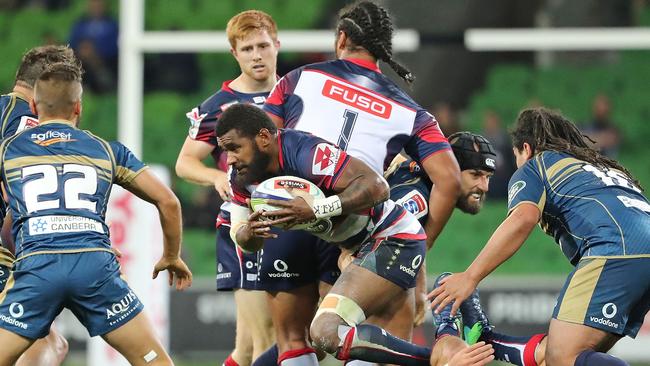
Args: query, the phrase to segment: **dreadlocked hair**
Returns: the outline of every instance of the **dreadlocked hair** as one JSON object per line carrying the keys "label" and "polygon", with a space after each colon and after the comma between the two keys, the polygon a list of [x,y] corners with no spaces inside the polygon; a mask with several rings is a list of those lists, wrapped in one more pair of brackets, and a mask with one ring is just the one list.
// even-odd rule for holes
{"label": "dreadlocked hair", "polygon": [[529,143],[534,154],[547,151],[565,152],[580,160],[590,163],[597,167],[614,169],[623,173],[641,189],[640,184],[625,167],[616,161],[603,155],[591,146],[595,141],[580,132],[577,126],[558,112],[543,108],[529,108],[521,111],[517,119],[515,127],[509,132],[512,138],[513,146],[519,150],[523,148],[523,143]]}
{"label": "dreadlocked hair", "polygon": [[397,74],[410,85],[414,80],[414,75],[404,66],[393,59],[392,48],[392,44],[393,26],[388,12],[383,8],[371,1],[360,1],[349,6],[341,10],[337,27],[337,35],[340,31],[344,31],[348,37],[354,44],[364,48],[376,58],[387,63]]}

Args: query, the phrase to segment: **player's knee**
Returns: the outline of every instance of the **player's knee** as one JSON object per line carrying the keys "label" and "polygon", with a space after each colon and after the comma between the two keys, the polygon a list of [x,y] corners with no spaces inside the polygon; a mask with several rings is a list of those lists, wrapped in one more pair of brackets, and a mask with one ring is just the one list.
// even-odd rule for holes
{"label": "player's knee", "polygon": [[338,330],[339,326],[344,324],[340,318],[336,314],[328,313],[321,314],[315,318],[310,327],[310,334],[314,347],[318,350],[333,354],[335,353],[340,342],[338,335]]}
{"label": "player's knee", "polygon": [[54,351],[57,359],[61,364],[67,355],[69,350],[69,344],[66,338],[61,335],[57,334],[55,338],[53,346]]}

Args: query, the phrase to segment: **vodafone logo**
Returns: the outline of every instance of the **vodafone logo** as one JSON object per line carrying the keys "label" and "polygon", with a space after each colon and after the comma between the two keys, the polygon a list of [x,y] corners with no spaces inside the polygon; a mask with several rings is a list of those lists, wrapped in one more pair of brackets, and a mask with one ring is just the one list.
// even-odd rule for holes
{"label": "vodafone logo", "polygon": [[387,119],[390,117],[392,109],[392,105],[372,95],[331,80],[327,80],[322,91],[322,95],[329,98],[382,118]]}
{"label": "vodafone logo", "polygon": [[613,303],[608,303],[604,305],[602,309],[602,313],[605,318],[610,319],[614,317],[616,315],[617,311],[617,306]]}

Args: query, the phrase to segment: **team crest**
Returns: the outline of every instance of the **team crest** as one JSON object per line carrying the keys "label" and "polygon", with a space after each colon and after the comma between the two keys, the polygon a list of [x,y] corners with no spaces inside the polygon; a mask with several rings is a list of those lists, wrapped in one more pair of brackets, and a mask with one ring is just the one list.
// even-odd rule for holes
{"label": "team crest", "polygon": [[333,176],[339,157],[340,153],[339,149],[330,144],[325,143],[321,143],[317,145],[313,158],[312,169],[312,174],[317,175],[326,175]]}
{"label": "team crest", "polygon": [[526,186],[526,182],[525,182],[521,180],[516,182],[511,186],[511,187],[508,192],[508,204],[510,204],[516,195]]}
{"label": "team crest", "polygon": [[200,114],[198,107],[194,107],[191,111],[186,113],[186,117],[190,120],[191,125],[189,130],[189,134],[191,138],[196,138],[199,130],[199,127],[202,121],[207,115],[207,113]]}
{"label": "team crest", "polygon": [[413,190],[395,202],[403,207],[412,214],[418,219],[428,214],[428,201],[421,193],[416,190]]}

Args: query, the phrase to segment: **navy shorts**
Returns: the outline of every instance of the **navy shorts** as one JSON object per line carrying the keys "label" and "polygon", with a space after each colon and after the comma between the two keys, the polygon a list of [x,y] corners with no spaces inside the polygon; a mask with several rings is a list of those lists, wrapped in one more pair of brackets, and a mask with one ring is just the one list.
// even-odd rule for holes
{"label": "navy shorts", "polygon": [[330,244],[304,231],[285,231],[273,229],[278,234],[278,238],[265,241],[260,257],[259,265],[260,269],[257,289],[268,291],[286,291],[300,287],[310,283],[321,281],[332,284],[338,279],[340,272],[338,265],[338,259],[340,252],[338,246]]}
{"label": "navy shorts", "polygon": [[370,239],[363,243],[359,249],[355,254],[354,264],[367,269],[404,289],[414,288],[416,284],[416,278],[420,268],[423,264],[426,252],[426,244],[424,240],[402,239],[388,236],[390,237],[375,239]]}
{"label": "navy shorts", "polygon": [[0,292],[2,292],[3,291],[10,274],[11,270],[10,268],[4,265],[0,264]]}
{"label": "navy shorts", "polygon": [[49,333],[51,323],[64,307],[70,309],[77,318],[86,328],[91,336],[102,335],[116,329],[125,324],[143,310],[143,306],[139,299],[120,275],[120,267],[113,253],[101,251],[69,254],[40,254],[27,257],[15,263],[15,267],[8,280],[4,290],[0,295],[0,327],[30,339],[42,338]]}
{"label": "navy shorts", "polygon": [[568,277],[559,297],[553,313],[553,318],[572,323],[581,324],[619,335],[627,335],[634,338],[642,325],[645,315],[650,309],[650,255],[636,257],[616,257],[612,258],[598,257],[590,257],[581,259],[575,269]]}
{"label": "navy shorts", "polygon": [[216,243],[217,259],[217,272],[216,283],[218,291],[231,291],[237,289],[255,290],[257,284],[259,252],[249,253],[244,253],[232,240],[230,236],[230,225],[220,224],[217,228],[217,239]]}

